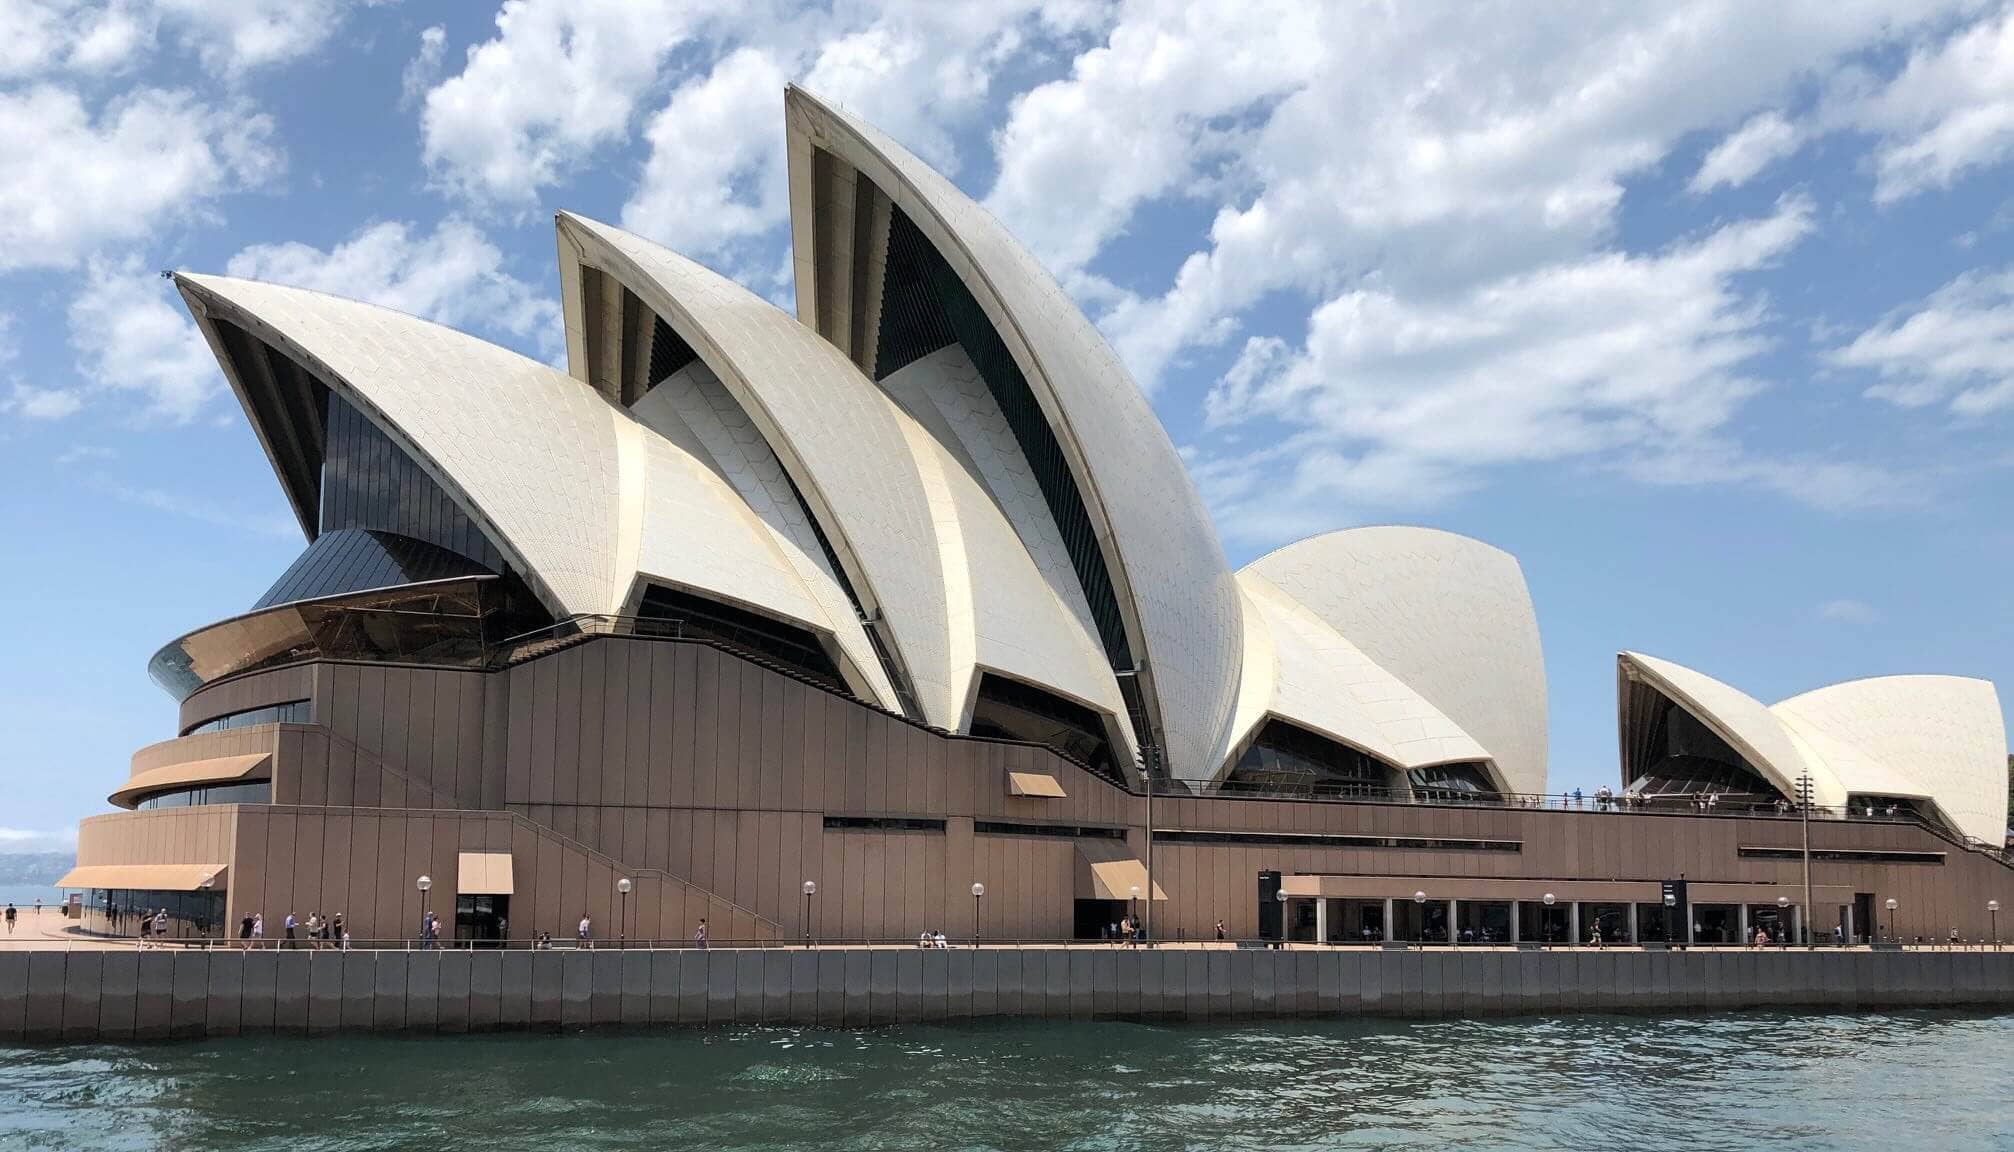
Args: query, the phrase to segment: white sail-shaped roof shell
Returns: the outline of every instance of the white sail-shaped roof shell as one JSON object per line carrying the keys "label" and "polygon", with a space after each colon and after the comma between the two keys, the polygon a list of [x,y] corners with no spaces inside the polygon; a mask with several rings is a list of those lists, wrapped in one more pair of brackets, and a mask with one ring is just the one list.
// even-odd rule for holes
{"label": "white sail-shaped roof shell", "polygon": [[1239,575],[1260,577],[1352,645],[1373,664],[1432,708],[1450,728],[1423,727],[1420,740],[1445,740],[1450,751],[1459,744],[1455,732],[1486,756],[1437,756],[1430,764],[1462,758],[1488,759],[1505,791],[1537,794],[1545,789],[1547,740],[1546,681],[1535,612],[1519,565],[1509,554],[1472,539],[1437,530],[1409,527],[1368,527],[1330,533],[1296,542],[1252,562]]}
{"label": "white sail-shaped roof shell", "polygon": [[1828,807],[1843,804],[1846,794],[1825,764],[1808,758],[1768,707],[1740,690],[1685,666],[1636,652],[1624,652],[1618,657],[1619,676],[1643,681],[1692,715],[1738,753],[1786,797],[1797,796],[1799,777],[1809,772],[1813,780],[1814,802]]}
{"label": "white sail-shaped roof shell", "polygon": [[1064,456],[1093,525],[1147,698],[1144,702],[1161,727],[1168,772],[1179,779],[1208,780],[1235,706],[1243,647],[1240,596],[1201,499],[1162,425],[1112,349],[1056,282],[998,221],[935,171],[879,131],[793,88],[786,93],[793,233],[799,317],[814,329],[821,314],[817,284],[871,282],[880,274],[852,244],[850,227],[843,224],[831,250],[844,267],[817,268],[816,220],[852,216],[853,206],[815,203],[814,152],[824,151],[867,178],[922,231],[981,307],[1031,388]]}
{"label": "white sail-shaped roof shell", "polygon": [[557,615],[620,612],[638,573],[697,590],[830,637],[835,622],[801,579],[780,545],[705,459],[644,427],[629,413],[546,365],[457,331],[387,309],[305,290],[224,278],[192,275],[179,278],[195,312],[208,332],[215,318],[226,318],[299,361],[376,423],[479,523]]}
{"label": "white sail-shaped roof shell", "polygon": [[[967,726],[979,674],[990,670],[1054,692],[1115,718],[1124,712],[1116,681],[1079,616],[1062,601],[963,458],[860,372],[839,351],[786,313],[705,268],[627,232],[571,215],[560,217],[563,257],[600,269],[637,296],[689,344],[760,434],[750,452],[773,453],[821,522],[865,607],[885,620],[926,721],[953,731]],[[1131,754],[1122,720],[1111,722],[1124,756]],[[576,357],[573,375],[585,383],[586,365]],[[655,391],[636,405],[648,414]]]}

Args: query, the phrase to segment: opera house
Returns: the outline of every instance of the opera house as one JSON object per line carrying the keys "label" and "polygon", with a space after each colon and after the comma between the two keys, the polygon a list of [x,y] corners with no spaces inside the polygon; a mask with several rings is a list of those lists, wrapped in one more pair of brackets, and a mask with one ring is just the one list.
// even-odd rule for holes
{"label": "opera house", "polygon": [[1990,898],[2014,902],[2014,869],[1999,854],[2007,743],[1990,683],[1923,676],[1840,685],[1766,707],[1715,679],[1631,652],[1617,666],[1621,772],[1613,799],[1547,797],[1547,691],[1538,625],[1518,562],[1492,546],[1426,528],[1366,527],[1301,540],[1233,571],[1179,454],[1114,352],[1048,273],[985,211],[883,134],[793,88],[785,97],[796,315],[643,238],[567,213],[557,219],[567,371],[393,311],[293,288],[189,273],[175,280],[267,453],[309,546],[246,614],[187,633],[154,656],[151,675],[181,702],[178,734],[137,752],[109,813],[84,820],[69,887],[87,889],[86,916],[164,905],[192,929],[340,913],[355,940],[411,938],[429,910],[459,939],[570,937],[583,913],[603,938],[740,940],[1099,937],[1124,916],[1148,918],[1156,938],[1262,937],[1335,941],[1742,941],[1754,931],[1984,938]]}

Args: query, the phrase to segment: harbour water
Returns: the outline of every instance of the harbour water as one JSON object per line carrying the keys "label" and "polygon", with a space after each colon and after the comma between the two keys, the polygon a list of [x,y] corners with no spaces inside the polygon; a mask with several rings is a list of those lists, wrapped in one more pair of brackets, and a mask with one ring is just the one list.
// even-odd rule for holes
{"label": "harbour water", "polygon": [[247,1038],[178,1044],[0,1050],[0,1148],[106,1149],[647,1148],[818,1149],[1575,1148],[2014,1149],[2014,1016],[1925,1011],[1858,1015],[1731,1014],[1684,1017],[1579,1016],[1514,1020],[1292,1023],[1229,1027],[1023,1022],[845,1032],[755,1027],[721,1031],[551,1036]]}

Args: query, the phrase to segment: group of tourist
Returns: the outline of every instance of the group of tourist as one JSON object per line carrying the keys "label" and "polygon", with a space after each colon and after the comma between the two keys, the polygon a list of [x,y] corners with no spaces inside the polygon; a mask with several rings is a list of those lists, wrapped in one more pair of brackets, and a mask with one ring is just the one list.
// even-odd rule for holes
{"label": "group of tourist", "polygon": [[918,947],[926,949],[949,949],[948,938],[940,930],[936,931],[926,929],[919,933],[918,942]]}
{"label": "group of tourist", "polygon": [[[311,913],[304,924],[290,911],[283,919],[283,938],[278,946],[290,949],[300,948],[303,938],[311,949],[336,948],[348,951],[352,938],[345,926],[345,914],[339,913],[326,919],[317,911]],[[255,911],[241,916],[238,935],[242,948],[249,949],[258,945],[265,937],[264,913]]]}

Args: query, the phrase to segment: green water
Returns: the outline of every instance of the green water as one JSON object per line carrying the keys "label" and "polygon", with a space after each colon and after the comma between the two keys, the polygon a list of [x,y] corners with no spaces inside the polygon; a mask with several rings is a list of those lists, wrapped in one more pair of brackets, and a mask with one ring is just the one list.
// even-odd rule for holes
{"label": "green water", "polygon": [[1926,1012],[1859,1016],[1726,1015],[1682,1018],[1600,1017],[1413,1023],[1278,1024],[1229,1027],[1025,1023],[844,1032],[763,1028],[668,1034],[415,1038],[237,1039],[173,1045],[0,1050],[0,1148],[347,1149],[799,1148],[844,1149],[1504,1148],[1529,1149],[2014,1149],[2014,1017]]}

